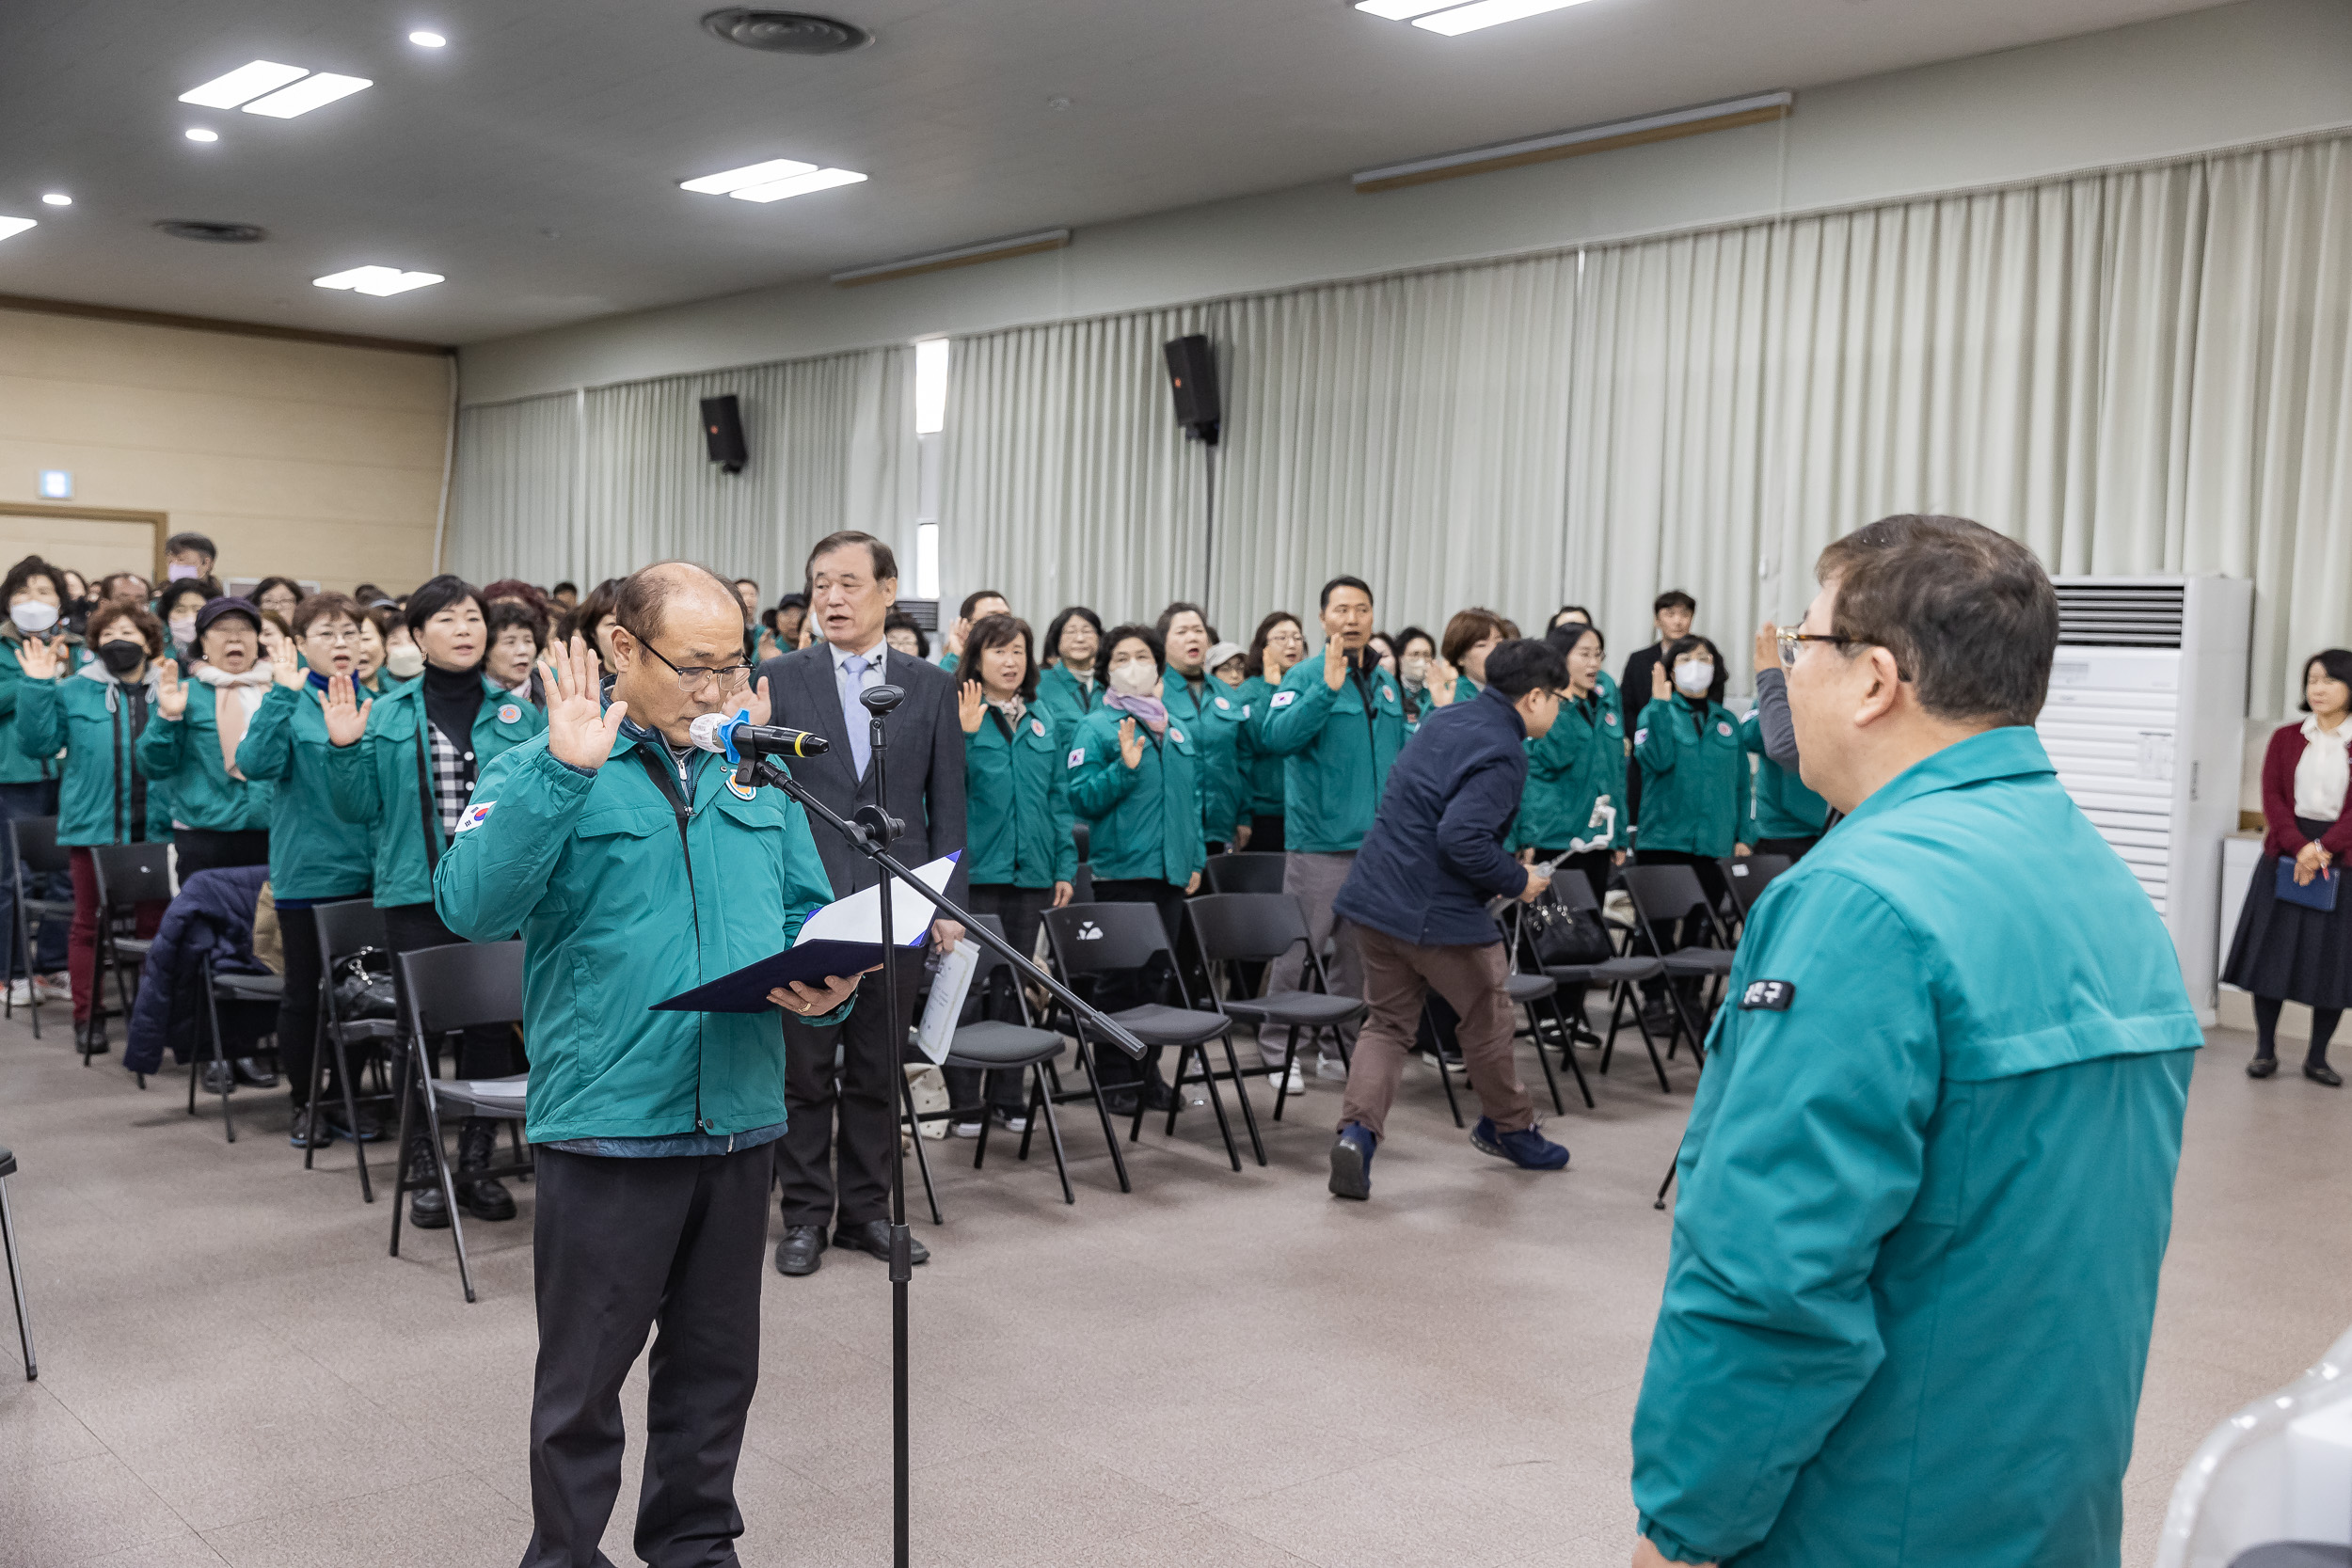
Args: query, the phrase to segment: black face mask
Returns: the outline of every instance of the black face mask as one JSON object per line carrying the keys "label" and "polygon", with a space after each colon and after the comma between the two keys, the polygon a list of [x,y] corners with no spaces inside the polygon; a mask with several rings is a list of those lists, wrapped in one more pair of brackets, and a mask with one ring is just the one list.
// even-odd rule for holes
{"label": "black face mask", "polygon": [[127,677],[141,666],[147,656],[147,650],[143,643],[116,641],[102,643],[97,651],[101,662],[118,678]]}

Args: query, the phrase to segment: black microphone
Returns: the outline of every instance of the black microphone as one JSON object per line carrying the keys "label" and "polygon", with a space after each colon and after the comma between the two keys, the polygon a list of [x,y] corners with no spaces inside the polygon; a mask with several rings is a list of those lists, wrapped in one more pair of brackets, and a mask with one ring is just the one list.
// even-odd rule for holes
{"label": "black microphone", "polygon": [[691,743],[700,749],[725,756],[731,764],[739,761],[742,753],[759,753],[806,757],[828,752],[830,743],[820,735],[792,728],[752,724],[743,715],[705,714],[694,719],[690,727]]}

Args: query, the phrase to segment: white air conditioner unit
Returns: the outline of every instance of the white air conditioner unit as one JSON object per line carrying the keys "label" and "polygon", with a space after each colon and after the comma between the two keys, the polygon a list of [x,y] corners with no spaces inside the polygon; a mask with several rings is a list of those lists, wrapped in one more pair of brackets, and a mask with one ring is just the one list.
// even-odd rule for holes
{"label": "white air conditioner unit", "polygon": [[2215,1022],[2221,841],[2237,824],[2252,600],[2250,580],[2217,577],[2055,578],[2062,625],[2047,701],[2036,726],[2064,787],[2138,879],[2174,940],[2187,990],[2201,1023]]}

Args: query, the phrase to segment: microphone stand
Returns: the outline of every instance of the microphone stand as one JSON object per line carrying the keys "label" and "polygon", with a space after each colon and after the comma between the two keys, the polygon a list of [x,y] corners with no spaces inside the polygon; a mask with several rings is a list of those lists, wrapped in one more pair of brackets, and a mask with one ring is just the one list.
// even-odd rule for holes
{"label": "microphone stand", "polygon": [[[859,700],[870,714],[870,743],[876,803],[859,807],[851,820],[841,817],[767,755],[742,752],[735,774],[739,784],[771,784],[801,804],[811,816],[827,823],[882,873],[877,889],[882,930],[885,1038],[891,1049],[889,1070],[902,1081],[894,1085],[894,1102],[906,1109],[900,1058],[905,1047],[905,1026],[899,1017],[897,980],[901,947],[896,941],[891,909],[893,881],[901,882],[933,906],[934,913],[962,924],[967,936],[1009,960],[1017,972],[1041,984],[1066,1005],[1079,1022],[1138,1061],[1147,1054],[1146,1046],[945,895],[933,891],[889,852],[889,845],[904,832],[904,824],[887,814],[885,716],[904,701],[904,689],[884,684],[863,691]],[[890,1278],[893,1291],[894,1568],[909,1568],[909,1288],[912,1276],[911,1234],[906,1216],[903,1148],[896,1148],[890,1164]],[[908,1126],[918,1137],[921,1130],[909,1119]]]}

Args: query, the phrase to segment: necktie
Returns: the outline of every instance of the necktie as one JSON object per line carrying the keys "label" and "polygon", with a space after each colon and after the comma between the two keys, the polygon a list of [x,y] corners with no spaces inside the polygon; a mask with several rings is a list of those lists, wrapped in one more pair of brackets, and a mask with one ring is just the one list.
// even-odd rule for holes
{"label": "necktie", "polygon": [[870,717],[859,700],[864,685],[863,677],[871,665],[864,657],[851,657],[842,661],[843,682],[842,704],[848,740],[857,777],[863,778],[870,759]]}

